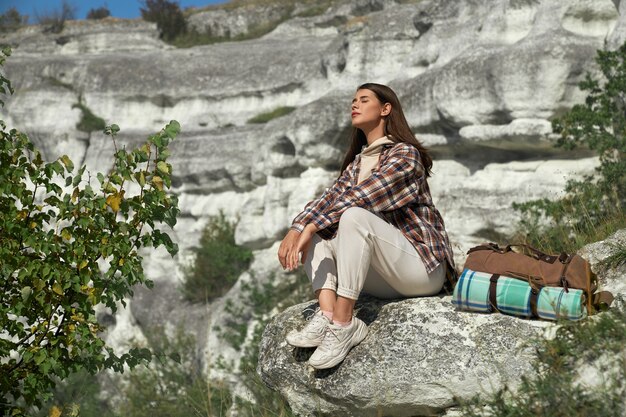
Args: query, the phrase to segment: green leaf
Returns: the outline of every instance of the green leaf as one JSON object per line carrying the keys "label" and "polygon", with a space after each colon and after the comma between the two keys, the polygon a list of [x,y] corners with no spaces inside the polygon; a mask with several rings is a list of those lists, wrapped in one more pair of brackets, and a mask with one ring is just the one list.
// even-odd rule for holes
{"label": "green leaf", "polygon": [[[108,174],[93,173],[102,187],[95,192],[85,179],[84,189],[79,188],[85,168],[83,164],[75,175],[76,167],[66,154],[47,164],[27,136],[16,129],[7,132],[4,123],[0,123],[0,273],[4,280],[5,291],[0,299],[0,322],[9,313],[19,316],[21,321],[9,320],[1,323],[0,356],[7,356],[5,348],[14,340],[22,340],[18,353],[22,356],[22,364],[9,376],[2,374],[1,380],[11,382],[2,386],[4,397],[14,399],[27,410],[37,405],[40,410],[56,382],[83,368],[95,373],[106,368],[122,372],[129,355],[115,356],[99,335],[101,331],[94,313],[94,306],[100,304],[116,309],[117,303],[133,295],[133,287],[140,284],[153,285],[143,274],[141,254],[154,243],[148,233],[164,218],[171,223],[178,212],[176,199],[166,199],[166,194],[159,190],[170,181],[171,166],[158,159],[153,166],[148,160],[150,151],[155,156],[155,150],[145,143],[139,151],[122,149],[103,163],[114,168]],[[159,158],[166,157],[168,140],[179,130],[177,124],[173,124],[151,137],[159,144]],[[140,183],[153,185],[127,200],[121,185],[127,180],[135,179]],[[115,267],[101,275],[97,264],[101,258],[112,261]],[[132,359],[136,363],[150,359],[149,352],[137,351]],[[61,308],[66,312],[67,320],[59,331],[57,314]],[[115,136],[120,130],[117,125],[105,127],[107,135]],[[33,183],[37,187],[43,201],[33,201]],[[9,359],[2,369],[2,373],[16,365],[16,361]],[[158,242],[174,247],[172,240],[161,237]],[[8,88],[0,74],[0,94]],[[148,166],[161,175],[147,173]]]}
{"label": "green leaf", "polygon": [[179,122],[175,120],[171,120],[169,124],[166,126],[164,130],[167,135],[170,139],[174,139],[180,132],[180,126]]}
{"label": "green leaf", "polygon": [[117,193],[118,189],[110,182],[109,181],[106,185],[105,190],[107,193]]}
{"label": "green leaf", "polygon": [[120,130],[119,126],[116,124],[111,124],[113,125],[106,126],[104,130],[104,134],[112,136],[118,135],[117,134]]}
{"label": "green leaf", "polygon": [[63,295],[63,290],[61,286],[58,282],[55,282],[52,287],[52,288],[55,293],[59,295]]}
{"label": "green leaf", "polygon": [[22,288],[21,293],[22,299],[25,301],[29,298],[32,293],[32,289],[30,286],[26,286]]}
{"label": "green leaf", "polygon": [[159,161],[157,164],[157,168],[161,173],[168,174],[170,173],[170,169],[168,165],[168,164],[163,161]]}
{"label": "green leaf", "polygon": [[74,165],[70,158],[66,155],[64,155],[59,158],[69,173],[70,172],[74,170]]}

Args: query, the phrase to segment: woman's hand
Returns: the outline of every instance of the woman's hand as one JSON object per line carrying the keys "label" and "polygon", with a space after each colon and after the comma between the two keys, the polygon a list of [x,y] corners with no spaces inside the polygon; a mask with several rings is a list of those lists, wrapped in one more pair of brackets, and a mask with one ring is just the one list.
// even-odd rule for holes
{"label": "woman's hand", "polygon": [[280,262],[283,268],[292,271],[298,267],[300,253],[302,253],[301,263],[305,262],[312,236],[317,230],[312,224],[308,224],[301,233],[294,230],[293,229],[289,231],[281,243],[278,254]]}
{"label": "woman's hand", "polygon": [[288,265],[288,260],[293,252],[297,251],[297,246],[301,233],[293,229],[290,229],[281,243],[278,252],[278,257],[280,262],[283,269],[287,269],[289,264]]}
{"label": "woman's hand", "polygon": [[312,237],[317,230],[313,224],[308,224],[300,235],[296,245],[296,250],[290,254],[290,256],[288,259],[288,264],[289,270],[295,270],[298,266],[298,260],[300,253],[302,253],[301,260],[302,265],[305,262]]}

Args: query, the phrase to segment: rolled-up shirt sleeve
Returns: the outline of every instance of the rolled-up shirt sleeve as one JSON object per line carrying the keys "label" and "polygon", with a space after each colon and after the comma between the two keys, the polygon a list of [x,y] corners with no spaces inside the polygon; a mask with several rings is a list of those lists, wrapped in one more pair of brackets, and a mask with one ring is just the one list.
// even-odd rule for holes
{"label": "rolled-up shirt sleeve", "polygon": [[339,195],[350,185],[350,171],[352,167],[351,163],[343,172],[341,176],[335,181],[333,185],[325,190],[321,197],[311,201],[305,206],[304,210],[295,217],[290,228],[299,232],[302,232],[305,226],[321,215],[321,213],[331,205],[338,195]]}
{"label": "rolled-up shirt sleeve", "polygon": [[370,176],[357,185],[351,187],[347,186],[332,200],[328,200],[323,204],[319,204],[315,212],[311,211],[307,223],[312,221],[318,230],[324,229],[338,222],[344,211],[350,207],[362,207],[374,212],[382,212],[395,210],[416,200],[419,192],[419,181],[424,175],[424,169],[417,148],[409,144],[401,143],[393,146],[383,163],[378,171],[374,171]]}

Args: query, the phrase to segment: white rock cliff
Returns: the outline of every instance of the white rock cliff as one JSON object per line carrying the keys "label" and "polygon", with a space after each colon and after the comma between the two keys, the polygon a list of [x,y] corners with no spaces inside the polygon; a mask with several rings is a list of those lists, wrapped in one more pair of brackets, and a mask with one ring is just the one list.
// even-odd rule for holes
{"label": "white rock cliff", "polygon": [[[212,366],[217,359],[236,363],[242,353],[228,346],[212,330],[223,321],[224,299],[205,307],[189,306],[178,293],[184,266],[209,217],[222,210],[231,219],[238,219],[236,242],[254,249],[255,263],[240,279],[267,282],[282,274],[276,256],[277,246],[294,216],[335,179],[349,134],[349,104],[356,87],[363,82],[387,83],[398,93],[406,116],[418,138],[431,148],[435,159],[430,186],[435,204],[444,217],[459,267],[468,248],[485,239],[484,232],[510,233],[520,215],[512,210],[510,203],[560,195],[567,180],[593,171],[599,160],[589,153],[555,150],[549,121],[585,98],[577,85],[587,71],[595,72],[595,53],[607,43],[613,49],[626,39],[625,1],[598,0],[380,1],[342,2],[315,16],[289,17],[262,38],[177,49],[160,41],[155,24],[115,19],[69,22],[60,34],[45,33],[35,25],[0,38],[16,46],[5,70],[16,91],[2,110],[2,119],[29,134],[50,160],[64,153],[95,171],[106,171],[113,147],[100,132],[84,133],[75,128],[82,112],[72,106],[80,101],[108,123],[120,124],[122,143],[136,145],[173,118],[180,122],[183,132],[172,146],[175,192],[179,194],[181,215],[171,234],[182,250],[174,261],[160,252],[145,254],[146,273],[157,283],[153,293],[142,291],[130,303],[132,315],[121,315],[109,331],[140,332],[154,322],[185,323],[200,336],[199,348],[209,374],[225,377]],[[255,21],[249,16],[219,12],[194,15],[193,26],[220,36],[244,34]],[[282,106],[294,106],[293,112],[264,124],[248,124],[247,119]],[[234,287],[225,299],[238,300],[240,285]],[[279,19],[272,8],[262,11],[268,19]]]}

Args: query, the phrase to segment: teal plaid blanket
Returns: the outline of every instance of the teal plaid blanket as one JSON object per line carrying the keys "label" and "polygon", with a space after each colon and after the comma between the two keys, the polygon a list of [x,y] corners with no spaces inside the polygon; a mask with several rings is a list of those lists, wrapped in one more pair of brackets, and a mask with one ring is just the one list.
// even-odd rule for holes
{"label": "teal plaid blanket", "polygon": [[[585,307],[585,296],[583,291],[578,289],[565,289],[561,287],[542,287],[539,293],[537,301],[537,311],[539,318],[551,320],[563,319],[578,320],[586,317],[587,311]],[[491,274],[465,269],[458,280],[453,292],[452,303],[460,310],[483,312],[492,312],[493,309],[489,302],[490,280]],[[510,277],[500,276],[496,288],[496,300],[498,309],[504,313],[527,318],[532,317],[530,304],[531,288],[528,282]]]}

